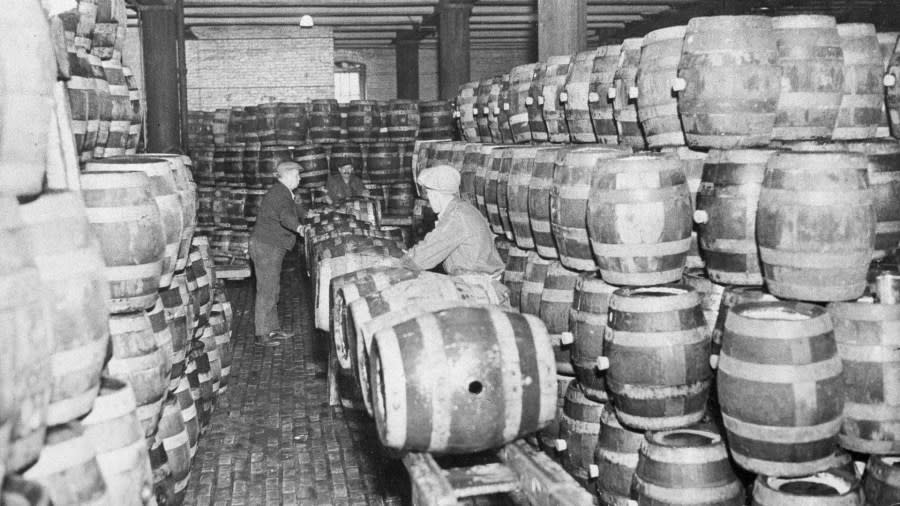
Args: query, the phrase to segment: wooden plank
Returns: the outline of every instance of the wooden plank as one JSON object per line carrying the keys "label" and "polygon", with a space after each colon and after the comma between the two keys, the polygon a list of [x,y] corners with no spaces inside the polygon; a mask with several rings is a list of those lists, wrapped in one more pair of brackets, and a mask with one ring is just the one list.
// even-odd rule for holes
{"label": "wooden plank", "polygon": [[408,453],[401,459],[409,474],[412,487],[412,506],[454,506],[458,504],[454,491],[443,470],[434,460],[430,454],[420,453]]}
{"label": "wooden plank", "polygon": [[216,277],[220,279],[245,279],[250,277],[250,266],[245,264],[246,265],[219,265],[215,267],[216,273]]}
{"label": "wooden plank", "polygon": [[581,506],[594,504],[594,497],[579,485],[560,465],[553,461],[546,455],[533,449],[523,441],[517,441],[506,446],[498,452],[498,456],[519,476],[520,488],[533,506]]}
{"label": "wooden plank", "polygon": [[519,487],[518,476],[506,465],[499,463],[487,464],[448,469],[444,472],[447,479],[454,490],[456,497],[460,498],[503,493],[507,493],[515,490]]}

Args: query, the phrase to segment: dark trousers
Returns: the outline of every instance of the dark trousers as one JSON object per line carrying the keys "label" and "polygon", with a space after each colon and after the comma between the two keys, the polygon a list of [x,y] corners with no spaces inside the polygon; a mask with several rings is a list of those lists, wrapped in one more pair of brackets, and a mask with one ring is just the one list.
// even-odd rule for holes
{"label": "dark trousers", "polygon": [[256,290],[254,314],[255,335],[264,336],[273,331],[280,329],[277,307],[280,290],[280,282],[282,263],[286,253],[284,249],[263,242],[251,240],[250,245],[250,257],[253,263],[256,277]]}

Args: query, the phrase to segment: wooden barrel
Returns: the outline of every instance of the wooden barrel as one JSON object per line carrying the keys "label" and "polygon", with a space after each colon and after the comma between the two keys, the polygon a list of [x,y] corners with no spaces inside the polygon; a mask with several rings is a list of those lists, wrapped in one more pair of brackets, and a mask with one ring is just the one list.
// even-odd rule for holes
{"label": "wooden barrel", "polygon": [[98,506],[111,504],[104,478],[96,458],[96,452],[89,439],[85,436],[80,422],[74,421],[49,428],[41,455],[37,462],[21,475],[28,480],[33,481],[44,487],[54,505],[83,505]]}
{"label": "wooden barrel", "polygon": [[683,427],[699,421],[703,417],[712,379],[712,372],[709,366],[709,334],[706,327],[698,293],[693,289],[681,283],[655,287],[635,288],[622,288],[614,292],[609,299],[608,329],[604,335],[603,352],[609,365],[606,375],[606,385],[617,407],[619,419],[625,425],[633,428],[655,430]]}
{"label": "wooden barrel", "polygon": [[[896,32],[878,32],[876,35],[879,42],[880,51],[882,58],[882,69],[885,74],[888,73],[891,59],[900,33]],[[893,91],[893,86],[885,89],[887,93],[881,105],[879,124],[876,130],[875,138],[886,138],[891,137],[891,127],[887,112],[887,105],[886,101]],[[893,82],[896,83],[896,77],[892,77]]]}
{"label": "wooden barrel", "polygon": [[689,268],[684,271],[682,282],[697,291],[700,296],[701,302],[701,306],[708,331],[713,333],[719,313],[722,298],[726,287],[722,285],[715,283],[708,278],[704,269],[698,268]]}
{"label": "wooden barrel", "polygon": [[292,158],[292,153],[290,149],[283,146],[261,146],[260,151],[259,170],[260,182],[264,188],[268,188],[275,182],[277,165],[283,161],[290,161]]}
{"label": "wooden barrel", "polygon": [[614,87],[614,77],[621,51],[621,44],[603,45],[597,48],[589,78],[587,93],[587,102],[594,133],[596,137],[596,142],[603,144],[618,144],[618,135],[614,118],[612,100],[609,96],[609,90]]}
{"label": "wooden barrel", "polygon": [[459,120],[460,128],[460,132],[463,139],[470,142],[479,142],[480,140],[478,129],[474,113],[478,94],[479,81],[473,81],[460,86],[456,99],[457,113]]}
{"label": "wooden barrel", "polygon": [[[554,418],[556,401],[556,375],[549,357],[551,353],[550,342],[542,323],[535,317],[504,311],[494,306],[454,308],[421,316],[376,333],[372,344],[370,370],[372,374],[376,424],[381,441],[387,448],[448,453],[470,453],[496,447],[543,427]],[[406,396],[407,390],[434,393],[438,395]],[[479,426],[478,432],[465,429],[474,422]],[[518,357],[518,366],[509,366],[511,357]],[[485,331],[471,332],[477,326]],[[433,382],[439,377],[440,386]],[[506,385],[502,390],[496,385]]]}
{"label": "wooden barrel", "polygon": [[642,149],[647,147],[638,117],[636,101],[630,95],[630,89],[637,86],[636,77],[639,66],[642,38],[628,38],[623,41],[613,79],[613,87],[608,90],[608,97],[612,100],[614,117],[618,134],[619,143],[631,146],[635,149]]}
{"label": "wooden barrel", "polygon": [[163,405],[162,413],[156,438],[161,443],[166,455],[168,466],[173,484],[176,505],[182,503],[186,494],[188,482],[191,476],[191,465],[190,442],[187,430],[185,426],[182,413],[176,397],[170,395]]}
{"label": "wooden barrel", "polygon": [[496,143],[506,144],[510,142],[504,136],[501,130],[500,119],[500,96],[503,86],[503,80],[506,79],[508,84],[508,74],[495,76],[491,79],[490,88],[486,100],[485,108],[481,111],[487,119],[487,123],[490,134],[491,140]]}
{"label": "wooden barrel", "polygon": [[0,500],[5,504],[20,506],[52,506],[52,501],[45,487],[36,482],[23,479],[20,475],[10,473],[4,477],[4,481],[0,490]]}
{"label": "wooden barrel", "polygon": [[[704,164],[708,155],[705,151],[696,150],[683,146],[673,147],[662,148],[660,152],[673,154],[681,161],[691,197],[692,213],[697,210],[697,199],[700,189]],[[691,242],[686,261],[686,268],[705,268],[705,263],[700,253],[698,231],[698,225],[694,222],[691,233]]]}
{"label": "wooden barrel", "polygon": [[441,100],[423,101],[418,103],[420,121],[418,133],[418,138],[423,140],[442,139],[449,139],[454,137],[452,109],[449,101]]}
{"label": "wooden barrel", "polygon": [[551,229],[561,263],[572,270],[593,271],[597,269],[588,234],[587,216],[588,200],[591,196],[593,179],[603,171],[602,167],[606,160],[626,155],[622,149],[604,146],[571,149],[565,155],[564,160],[553,169],[553,183],[549,198]]}
{"label": "wooden barrel", "polygon": [[541,96],[543,100],[539,102],[542,107],[542,113],[548,136],[548,141],[556,143],[569,143],[570,137],[564,107],[560,102],[559,93],[564,89],[566,81],[573,59],[573,55],[565,55],[561,56],[552,56],[547,59],[542,76],[541,87]]}
{"label": "wooden barrel", "polygon": [[513,246],[509,248],[508,257],[502,279],[503,284],[509,289],[510,305],[514,308],[519,308],[521,305],[521,296],[528,257],[528,251]]}
{"label": "wooden barrel", "polygon": [[146,439],[153,477],[153,484],[154,498],[157,504],[171,504],[175,502],[174,483],[171,478],[171,474],[168,468],[167,457],[161,442],[156,439],[154,435]]}
{"label": "wooden barrel", "polygon": [[[716,309],[716,315],[711,333],[712,348],[711,349],[712,361],[717,361],[721,349],[723,336],[725,331],[725,324],[729,310],[739,304],[754,302],[777,302],[779,299],[765,291],[762,287],[748,286],[727,286],[721,292],[719,298],[719,304]],[[687,280],[688,273],[685,274],[685,282],[689,284]]]}
{"label": "wooden barrel", "polygon": [[183,375],[185,370],[185,360],[192,335],[191,330],[193,320],[193,311],[190,301],[186,280],[184,274],[178,274],[170,288],[160,292],[160,299],[164,308],[164,315],[172,342],[172,354],[169,359],[171,366],[170,381],[176,384]]}
{"label": "wooden barrel", "polygon": [[616,417],[615,410],[612,404],[606,404],[600,416],[600,432],[594,456],[594,462],[597,467],[598,475],[603,478],[596,481],[596,491],[601,503],[611,506],[627,506],[634,503],[629,501],[634,472],[638,463],[639,451],[644,441],[643,432],[633,431],[621,426]]}
{"label": "wooden barrel", "polygon": [[874,25],[866,23],[845,23],[836,25],[843,54],[843,72],[844,78],[842,98],[832,136],[833,139],[865,139],[874,138],[882,119],[884,99],[884,91],[882,80],[884,73],[881,53]]}
{"label": "wooden barrel", "polygon": [[82,153],[82,158],[86,161],[91,159],[106,158],[105,149],[109,136],[109,131],[112,118],[112,101],[108,83],[103,70],[102,60],[98,57],[92,54],[87,56],[93,76],[98,105],[98,127],[96,141],[94,148],[93,153]]}
{"label": "wooden barrel", "polygon": [[366,143],[377,142],[380,136],[379,132],[382,127],[377,109],[378,105],[376,101],[370,100],[354,100],[349,102],[347,114],[347,126],[349,141],[356,143]]}
{"label": "wooden barrel", "polygon": [[290,103],[278,102],[276,108],[275,133],[276,141],[279,145],[286,146],[293,146],[300,145],[305,143],[310,129],[310,123],[311,117],[307,103]]}
{"label": "wooden barrel", "polygon": [[220,380],[219,395],[224,394],[227,390],[231,373],[231,369],[233,354],[233,349],[231,341],[231,332],[223,313],[219,312],[215,312],[211,314],[209,321],[219,355],[220,363]]}
{"label": "wooden barrel", "polygon": [[362,179],[373,183],[386,184],[409,179],[404,179],[404,172],[401,167],[399,150],[397,144],[384,142],[380,142],[371,145],[366,148],[366,159],[365,157],[366,169]]}
{"label": "wooden barrel", "polygon": [[677,75],[684,80],[684,89],[678,94],[678,107],[687,144],[691,147],[729,149],[744,147],[766,146],[771,139],[781,86],[781,67],[777,64],[778,51],[771,18],[764,16],[713,16],[693,18],[688,22]]}
{"label": "wooden barrel", "polygon": [[771,18],[778,52],[777,63],[789,79],[782,79],[782,86],[777,105],[773,134],[773,139],[792,140],[831,138],[840,107],[844,89],[843,56],[835,19],[831,16],[817,15],[792,15]]}
{"label": "wooden barrel", "polygon": [[512,161],[506,187],[506,193],[507,213],[511,230],[517,246],[524,249],[533,249],[535,246],[528,213],[528,203],[529,187],[535,165],[535,160],[538,148],[531,147],[512,150]]}
{"label": "wooden barrel", "polygon": [[132,155],[136,154],[137,149],[143,129],[143,122],[144,114],[141,103],[141,92],[138,82],[129,66],[123,66],[123,75],[128,87],[132,113],[129,133],[129,137],[126,149],[126,155]]}
{"label": "wooden barrel", "polygon": [[82,174],[80,178],[83,199],[92,232],[99,241],[106,267],[105,272],[110,291],[109,310],[114,313],[122,313],[147,309],[156,301],[165,250],[162,222],[159,209],[151,193],[151,180],[146,174],[138,172],[93,172]]}
{"label": "wooden barrel", "polygon": [[322,146],[315,144],[308,144],[295,147],[293,151],[293,160],[301,165],[300,177],[301,181],[300,186],[304,188],[312,188],[324,186],[327,180],[329,172],[328,163],[325,151]]}
{"label": "wooden barrel", "polygon": [[364,161],[361,146],[354,144],[342,143],[331,146],[331,152],[329,158],[329,172],[332,174],[337,174],[340,167],[348,164],[353,167],[354,173],[359,174],[363,172],[364,168]]}
{"label": "wooden barrel", "polygon": [[194,165],[193,176],[198,185],[204,185],[210,187],[215,185],[214,149],[211,144],[203,146],[191,146],[191,156],[194,161]]}
{"label": "wooden barrel", "polygon": [[216,386],[213,380],[209,359],[206,353],[201,352],[194,357],[189,357],[186,364],[186,374],[190,387],[191,395],[194,400],[198,415],[197,416],[200,428],[201,434],[205,432],[210,422],[216,399]]}
{"label": "wooden barrel", "polygon": [[638,114],[648,147],[652,149],[684,145],[685,141],[677,106],[677,96],[673,92],[673,85],[676,79],[682,51],[682,44],[685,37],[686,25],[663,28],[649,32],[643,39],[640,60],[636,80]]}
{"label": "wooden barrel", "polygon": [[97,463],[107,486],[108,494],[111,504],[141,506],[152,493],[152,473],[144,433],[136,413],[136,401],[134,392],[129,384],[113,378],[104,377],[101,381],[101,389],[90,414],[82,420],[84,434],[96,454]]}
{"label": "wooden barrel", "polygon": [[[740,304],[731,308],[726,319],[717,377],[718,398],[732,456],[737,464],[750,471],[779,476],[797,476],[819,472],[833,466],[844,403],[841,378],[842,366],[835,342],[830,318],[824,308],[806,303],[788,302],[762,302]],[[750,393],[762,391],[768,393],[763,397]]]}
{"label": "wooden barrel", "polygon": [[637,465],[634,474],[634,491],[638,506],[657,505],[664,506],[680,504],[713,504],[725,506],[741,506],[745,504],[743,485],[734,473],[728,458],[728,452],[722,437],[718,433],[700,426],[654,432],[648,432],[640,449]]}
{"label": "wooden barrel", "polygon": [[[498,146],[488,145],[481,145],[480,154],[474,174],[472,178],[472,189],[474,193],[476,205],[483,216],[488,219],[492,232],[496,226],[490,219],[490,214],[487,207],[486,194],[488,187],[488,181],[489,175],[493,169],[495,158],[499,159],[502,153]],[[461,189],[463,183],[461,177]]]}
{"label": "wooden barrel", "polygon": [[494,246],[497,250],[501,260],[505,266],[508,261],[510,248],[515,247],[515,244],[511,241],[501,236],[495,237],[493,242]]}
{"label": "wooden barrel", "polygon": [[893,304],[879,304],[863,302],[842,302],[829,304],[828,309],[834,328],[834,336],[843,366],[844,417],[839,438],[842,447],[852,451],[870,454],[896,454],[900,449],[900,401],[892,394],[891,379],[900,369],[900,360],[893,351],[897,349],[898,338],[892,330],[900,319],[900,306]]}
{"label": "wooden barrel", "polygon": [[[482,162],[483,155],[481,153],[482,145],[477,143],[463,143],[465,146],[463,150],[463,162],[461,167],[459,167],[460,177],[460,198],[468,202],[477,208],[478,204],[475,192],[475,184],[477,171]],[[424,196],[424,189],[417,184],[418,195]],[[435,166],[429,160],[429,166]],[[414,179],[418,172],[413,174]]]}
{"label": "wooden barrel", "polygon": [[768,290],[779,297],[818,301],[846,300],[860,296],[865,288],[866,270],[874,251],[876,224],[874,193],[868,186],[865,175],[866,158],[862,155],[847,153],[782,153],[774,154],[769,160],[760,195],[757,216],[757,239],[764,276]]}
{"label": "wooden barrel", "polygon": [[526,264],[521,292],[520,307],[521,312],[537,316],[540,314],[540,302],[547,274],[552,261],[543,259],[534,252],[528,252],[528,256]]}
{"label": "wooden barrel", "polygon": [[242,142],[234,142],[225,145],[223,158],[224,166],[224,182],[231,187],[242,187],[246,185],[246,181],[243,171],[243,156],[245,144]]}
{"label": "wooden barrel", "polygon": [[500,139],[503,144],[514,144],[513,136],[511,126],[509,122],[510,110],[510,74],[502,74],[500,81],[500,87],[497,102],[496,109],[492,110],[492,114],[496,115],[499,131],[500,129]]}
{"label": "wooden barrel", "polygon": [[234,231],[245,231],[249,229],[249,225],[245,218],[246,214],[245,210],[247,201],[248,190],[245,188],[235,188],[230,191],[228,195],[228,199],[225,203],[227,218],[226,218],[230,228]]}
{"label": "wooden barrel", "polygon": [[132,111],[128,87],[124,76],[121,62],[112,59],[101,62],[105,78],[108,83],[110,107],[111,115],[107,140],[104,151],[104,157],[125,155],[129,137],[132,117]]}
{"label": "wooden barrel", "polygon": [[192,396],[187,376],[182,376],[178,386],[174,393],[176,397],[182,416],[182,420],[188,435],[188,442],[191,459],[195,456],[198,446],[200,434],[200,428],[197,416],[197,411],[194,400]]}
{"label": "wooden barrel", "polygon": [[89,412],[99,389],[99,376],[105,359],[109,333],[106,325],[108,312],[105,301],[109,299],[109,290],[104,274],[104,262],[90,229],[80,194],[71,192],[45,192],[41,197],[19,207],[25,230],[25,236],[30,244],[49,306],[53,337],[52,355],[43,363],[51,366],[53,386],[47,413],[47,424],[61,424],[81,416]]}
{"label": "wooden barrel", "polygon": [[124,315],[111,315],[109,322],[112,356],[106,366],[106,372],[109,376],[129,383],[134,390],[137,403],[137,414],[147,438],[155,432],[161,413],[161,407],[169,384],[171,369],[170,358],[158,344],[149,319],[145,313],[132,313]]}
{"label": "wooden barrel", "polygon": [[594,66],[594,60],[599,55],[600,47],[592,50],[580,52],[574,55],[564,87],[559,94],[559,100],[565,110],[565,116],[571,141],[578,143],[594,143],[598,141],[591,118],[588,96],[591,77]]}
{"label": "wooden barrel", "polygon": [[[490,160],[491,164],[487,169],[485,174],[484,193],[484,203],[490,228],[495,234],[504,235],[503,221],[500,212],[499,205],[500,199],[499,191],[501,175],[504,168],[508,168],[509,163],[504,164],[504,159],[511,161],[511,155],[509,148],[499,148],[492,151]],[[508,182],[508,169],[506,172],[506,179]]]}
{"label": "wooden barrel", "polygon": [[536,142],[548,142],[549,138],[546,124],[543,117],[543,82],[546,69],[546,62],[539,62],[534,64],[529,87],[528,95],[525,100],[528,117],[529,127],[531,131],[531,139]]}
{"label": "wooden barrel", "polygon": [[[475,122],[476,130],[478,136],[477,140],[483,143],[489,143],[493,141],[489,120],[489,101],[491,92],[495,79],[494,77],[487,77],[479,81],[476,90],[475,102],[472,106],[473,117]],[[498,138],[495,142],[500,142]]]}
{"label": "wooden barrel", "polygon": [[[96,136],[96,129],[91,136],[88,132],[88,126],[92,120],[92,116],[96,117],[98,113],[97,99],[93,79],[89,65],[85,65],[86,58],[76,58],[72,61],[71,70],[71,75],[66,85],[71,112],[71,126],[74,137],[75,148],[79,157],[82,150],[88,149],[92,151]],[[36,193],[40,191],[41,183],[34,181],[29,192]],[[43,175],[43,171],[36,171],[31,178],[36,179],[38,174]],[[89,148],[86,143],[90,143]]]}
{"label": "wooden barrel", "polygon": [[51,333],[49,307],[42,291],[40,276],[33,257],[33,251],[20,215],[16,199],[10,196],[0,198],[0,257],[5,258],[0,270],[0,301],[0,333],[5,336],[6,346],[4,353],[0,354],[0,441],[0,470],[18,470],[35,461],[38,457],[45,435],[47,405],[52,386],[51,377],[46,372],[44,364],[53,351],[55,337]]}
{"label": "wooden barrel", "polygon": [[193,181],[188,165],[192,162],[186,155],[163,153],[146,153],[138,156],[165,159],[168,163],[174,179],[176,189],[179,195],[183,220],[183,226],[180,238],[179,250],[176,262],[176,270],[183,270],[186,264],[191,240],[196,224],[196,185]]}
{"label": "wooden barrel", "polygon": [[167,288],[171,282],[172,276],[175,270],[183,232],[185,227],[183,210],[175,179],[166,160],[159,158],[135,157],[115,157],[115,158],[89,162],[85,168],[86,172],[130,171],[143,172],[150,178],[150,191],[158,207],[161,219],[165,248],[159,284],[159,288]]}
{"label": "wooden barrel", "polygon": [[680,161],[668,155],[661,156],[649,154],[604,160],[602,171],[594,177],[592,187],[587,190],[590,195],[587,205],[587,226],[591,244],[602,278],[612,284],[637,285],[653,285],[675,281],[681,278],[691,240],[691,205],[689,192]]}
{"label": "wooden barrel", "polygon": [[309,115],[309,140],[314,143],[321,144],[332,144],[340,141],[340,117],[337,100],[331,99],[317,99],[311,101],[311,105]]}
{"label": "wooden barrel", "polygon": [[192,292],[195,306],[195,314],[201,326],[206,324],[211,311],[212,299],[212,290],[210,284],[210,276],[207,270],[208,259],[205,259],[201,248],[208,251],[208,243],[206,238],[197,237],[192,240],[189,259],[190,263],[186,270],[186,274],[190,273],[195,280],[196,287]]}
{"label": "wooden barrel", "polygon": [[759,475],[754,482],[752,493],[752,506],[801,506],[809,504],[814,504],[824,506],[861,506],[865,504],[891,504],[889,503],[871,499],[863,493],[860,480],[850,472],[840,469],[833,469],[813,475],[791,478],[774,477]]}
{"label": "wooden barrel", "polygon": [[[358,270],[377,267],[397,267],[395,260],[388,258],[379,258],[366,255],[352,254],[343,259],[337,258],[324,262],[320,265],[316,279],[316,327],[325,330],[329,330],[330,324],[332,295],[330,283],[332,279]],[[408,279],[415,276],[408,273],[406,269],[393,271],[389,274],[380,273],[372,279],[365,277],[359,278],[362,283],[360,287],[346,286],[337,286],[334,293],[337,297],[343,297],[345,305],[350,296],[354,301],[363,289],[381,289],[392,284],[393,280],[399,278]],[[334,302],[341,303],[340,298]],[[360,274],[370,274],[366,272]]]}
{"label": "wooden barrel", "polygon": [[246,197],[243,209],[243,219],[249,229],[253,228],[256,222],[261,204],[267,190],[257,189],[249,189],[246,193]]}
{"label": "wooden barrel", "polygon": [[272,102],[264,103],[258,105],[258,126],[257,133],[259,141],[262,145],[274,145],[277,141],[276,131],[277,125],[278,107],[278,103]]}
{"label": "wooden barrel", "polygon": [[757,206],[767,163],[774,150],[722,150],[712,149],[704,165],[701,186],[693,219],[699,226],[699,243],[710,279],[718,283],[742,285],[762,285],[763,281],[756,242],[756,222]]}
{"label": "wooden barrel", "polygon": [[532,141],[531,128],[529,122],[529,111],[526,103],[529,96],[531,84],[535,70],[537,64],[532,63],[513,67],[510,71],[509,109],[508,114],[510,127],[514,143],[526,143]]}
{"label": "wooden barrel", "polygon": [[394,142],[415,142],[420,122],[418,102],[411,100],[402,100],[396,99],[389,101],[387,111],[387,128],[388,138]]}
{"label": "wooden barrel", "polygon": [[561,263],[554,261],[549,265],[540,299],[539,315],[550,334],[559,334],[569,331],[569,314],[573,304],[575,288],[580,273],[565,268]]}
{"label": "wooden barrel", "polygon": [[399,182],[383,186],[386,193],[386,205],[383,210],[383,214],[388,215],[411,216],[413,211],[415,196],[414,186],[412,182]]}
{"label": "wooden barrel", "polygon": [[214,387],[214,392],[217,396],[221,383],[221,372],[222,362],[220,352],[217,346],[216,338],[211,327],[208,325],[199,329],[195,333],[195,338],[192,344],[196,348],[198,344],[202,344],[203,353],[206,354],[210,369],[210,373]]}
{"label": "wooden barrel", "polygon": [[537,253],[545,258],[551,259],[560,258],[551,228],[550,197],[554,183],[553,179],[556,165],[563,161],[569,148],[559,147],[537,149],[535,156],[535,162],[528,188],[528,213],[532,236]]}
{"label": "wooden barrel", "polygon": [[605,382],[605,374],[596,367],[598,357],[603,356],[603,340],[606,333],[607,325],[609,298],[617,288],[604,282],[595,273],[585,273],[580,275],[575,285],[568,325],[574,339],[571,350],[571,360],[575,375],[584,393],[589,399],[599,402],[607,402],[607,397]]}
{"label": "wooden barrel", "polygon": [[562,412],[559,421],[559,439],[564,443],[557,446],[557,450],[561,450],[561,456],[560,460],[564,469],[585,487],[592,478],[590,470],[594,463],[594,455],[601,429],[600,418],[605,408],[605,404],[594,401],[586,397],[577,381],[571,381],[565,394]]}
{"label": "wooden barrel", "polygon": [[900,458],[893,456],[872,455],[868,460],[863,479],[863,489],[867,504],[895,504],[900,501]]}
{"label": "wooden barrel", "polygon": [[260,171],[260,164],[261,144],[248,142],[244,144],[242,156],[242,171],[246,186],[255,188],[262,187]]}

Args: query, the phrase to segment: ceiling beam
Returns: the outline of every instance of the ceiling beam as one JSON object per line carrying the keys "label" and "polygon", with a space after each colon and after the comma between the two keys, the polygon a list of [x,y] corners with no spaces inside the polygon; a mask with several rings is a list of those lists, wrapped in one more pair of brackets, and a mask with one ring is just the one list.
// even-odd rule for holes
{"label": "ceiling beam", "polygon": [[226,17],[237,17],[244,16],[251,17],[291,15],[301,16],[309,15],[315,18],[323,17],[360,16],[419,16],[428,15],[433,12],[433,8],[428,6],[416,7],[344,7],[326,8],[286,7],[260,7],[249,3],[241,7],[218,7],[214,8],[198,7],[184,8],[185,16]]}
{"label": "ceiling beam", "polygon": [[[390,7],[394,6],[403,7],[418,7],[424,5],[437,5],[440,0],[340,0],[340,6],[345,7]],[[258,7],[289,7],[312,8],[330,8],[336,5],[335,0],[321,0],[317,1],[303,0],[252,0],[252,5]],[[185,8],[192,7],[248,7],[248,0],[184,0]]]}
{"label": "ceiling beam", "polygon": [[[284,16],[268,17],[264,16],[246,17],[232,17],[186,16],[185,23],[191,25],[213,25],[244,24],[261,25],[270,24],[274,25],[299,24],[301,16]],[[345,24],[360,25],[399,24],[410,26],[421,23],[422,16],[364,16],[341,18],[331,17],[314,19],[316,25],[327,26],[337,26]]]}

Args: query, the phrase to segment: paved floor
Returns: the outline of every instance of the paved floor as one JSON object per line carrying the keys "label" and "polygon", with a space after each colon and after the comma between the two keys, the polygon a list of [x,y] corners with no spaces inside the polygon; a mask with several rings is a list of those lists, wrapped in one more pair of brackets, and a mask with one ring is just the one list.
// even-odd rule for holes
{"label": "paved floor", "polygon": [[399,462],[386,459],[379,451],[373,422],[364,414],[328,406],[325,376],[325,334],[314,330],[312,292],[301,267],[285,265],[279,311],[283,328],[296,332],[298,337],[275,348],[260,347],[252,345],[252,287],[249,280],[228,283],[228,291],[235,310],[234,353],[228,392],[220,396],[209,429],[200,440],[185,505],[372,505],[408,503],[409,485],[406,471]]}

